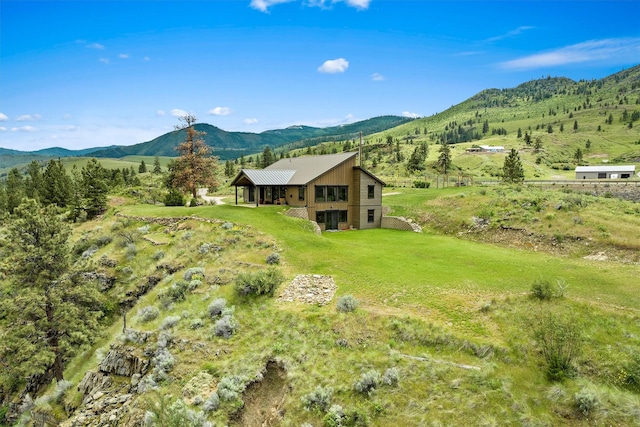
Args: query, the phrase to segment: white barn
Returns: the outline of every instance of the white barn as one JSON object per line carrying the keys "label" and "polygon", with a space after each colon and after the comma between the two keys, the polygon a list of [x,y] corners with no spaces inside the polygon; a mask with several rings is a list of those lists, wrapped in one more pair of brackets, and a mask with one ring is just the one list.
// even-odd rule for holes
{"label": "white barn", "polygon": [[632,178],[635,174],[635,165],[604,165],[600,166],[579,166],[575,168],[576,179],[627,179]]}

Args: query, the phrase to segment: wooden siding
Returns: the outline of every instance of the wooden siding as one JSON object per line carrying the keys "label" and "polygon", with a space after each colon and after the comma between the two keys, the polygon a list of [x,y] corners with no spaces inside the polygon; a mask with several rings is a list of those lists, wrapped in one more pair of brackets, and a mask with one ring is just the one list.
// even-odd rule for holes
{"label": "wooden siding", "polygon": [[[354,200],[353,212],[354,216],[354,227],[359,229],[378,228],[381,226],[382,211],[382,185],[365,172],[356,170],[354,180],[357,184],[358,193]],[[369,185],[374,185],[374,198],[368,199],[368,191]],[[371,223],[368,222],[368,210],[374,209],[374,221]]]}

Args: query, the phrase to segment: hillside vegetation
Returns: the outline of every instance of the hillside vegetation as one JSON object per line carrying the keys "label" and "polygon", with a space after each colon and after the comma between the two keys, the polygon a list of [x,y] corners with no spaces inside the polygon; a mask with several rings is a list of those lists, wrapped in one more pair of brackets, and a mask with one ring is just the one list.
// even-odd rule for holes
{"label": "hillside vegetation", "polygon": [[[457,231],[472,226],[478,205],[494,211],[488,221],[503,224],[509,211],[520,225],[565,223],[567,216],[582,216],[584,230],[566,232],[593,238],[593,251],[600,251],[599,239],[624,240],[630,249],[640,244],[627,227],[637,227],[638,207],[633,202],[554,191],[502,188],[405,190],[384,198],[394,214],[413,216],[432,230],[424,233],[374,230],[315,235],[307,222],[281,215],[285,207],[272,206],[255,209],[227,205],[175,208],[140,204],[123,197],[111,198],[112,207],[102,218],[75,226],[73,241],[76,261],[92,272],[105,297],[104,329],[93,345],[69,363],[65,375],[72,387],[51,386],[41,399],[25,407],[24,423],[45,419],[65,425],[104,425],[110,418],[120,425],[143,425],[145,421],[165,419],[165,425],[386,425],[547,425],[638,424],[640,361],[637,357],[640,333],[640,301],[636,277],[640,272],[637,256],[619,261],[583,258],[585,252],[553,255],[540,248],[517,249],[460,239]],[[336,296],[326,305],[282,301],[277,298],[298,274],[331,276],[337,285]],[[242,280],[275,271],[282,275],[273,295],[245,295],[237,289]],[[550,334],[566,346],[554,351],[571,352],[567,365],[557,368],[544,343]],[[557,200],[585,200],[556,211]],[[350,294],[358,303],[335,304]],[[540,217],[539,222],[520,214],[527,212]],[[610,237],[597,236],[601,224]],[[125,333],[120,311],[127,310]]]}

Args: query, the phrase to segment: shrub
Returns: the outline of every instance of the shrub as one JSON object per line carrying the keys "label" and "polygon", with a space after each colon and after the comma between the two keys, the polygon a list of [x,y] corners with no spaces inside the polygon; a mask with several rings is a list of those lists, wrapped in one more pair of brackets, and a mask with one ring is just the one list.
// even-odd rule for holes
{"label": "shrub", "polygon": [[141,234],[148,234],[150,230],[150,225],[147,224],[147,225],[142,226],[137,228],[137,232]]}
{"label": "shrub", "polygon": [[198,206],[198,202],[196,198],[192,198],[190,201],[189,206],[192,207],[196,207]]}
{"label": "shrub", "polygon": [[626,374],[624,380],[624,385],[632,390],[636,391],[640,391],[640,353],[633,353],[631,361],[626,364],[625,369]]}
{"label": "shrub", "polygon": [[581,328],[573,319],[561,316],[551,313],[540,314],[533,328],[534,336],[536,340],[547,365],[546,372],[548,379],[556,381],[572,376],[573,372],[573,368],[572,364],[574,360],[580,352],[582,343],[582,333]]}
{"label": "shrub", "polygon": [[224,308],[225,308],[226,304],[226,299],[223,298],[219,298],[215,300],[208,306],[208,312],[211,317],[217,317],[221,315]]}
{"label": "shrub", "polygon": [[337,303],[337,310],[340,312],[354,312],[359,304],[359,301],[352,295],[345,295],[340,298]]}
{"label": "shrub", "polygon": [[179,281],[159,293],[159,297],[166,305],[180,301],[184,301],[186,297],[186,292],[188,288],[188,283],[183,281]]}
{"label": "shrub", "polygon": [[382,380],[383,383],[390,386],[397,386],[397,385],[399,381],[399,371],[397,368],[393,367],[392,368],[388,368],[383,375]]}
{"label": "shrub", "polygon": [[220,336],[227,339],[231,337],[235,332],[239,325],[238,321],[236,319],[233,315],[226,315],[221,318],[215,323],[214,328],[214,332],[216,336]]}
{"label": "shrub", "polygon": [[317,410],[323,412],[327,411],[330,404],[333,391],[332,387],[327,387],[317,386],[315,390],[305,395],[301,398],[303,405],[306,410]]}
{"label": "shrub", "polygon": [[184,274],[183,276],[184,280],[189,281],[194,280],[192,279],[197,278],[193,276],[199,276],[197,277],[203,278],[205,277],[205,273],[204,268],[200,267],[192,267],[188,269],[187,269]]}
{"label": "shrub", "polygon": [[221,227],[225,230],[231,230],[233,228],[233,224],[229,222],[225,222]]}
{"label": "shrub", "polygon": [[202,283],[202,281],[197,279],[196,279],[189,281],[188,290],[191,291],[192,291],[198,288]]}
{"label": "shrub", "polygon": [[553,292],[550,284],[548,280],[539,279],[534,282],[531,287],[531,296],[539,300],[550,300],[553,296]]}
{"label": "shrub", "polygon": [[160,326],[160,330],[163,330],[170,329],[176,326],[180,319],[180,317],[178,316],[167,316],[162,322]]}
{"label": "shrub", "polygon": [[231,401],[238,400],[240,396],[244,391],[246,387],[244,381],[241,377],[237,376],[225,376],[219,381],[217,388],[217,393],[219,400],[224,401]]}
{"label": "shrub", "polygon": [[203,327],[204,325],[204,323],[202,319],[198,318],[192,320],[189,326],[190,329],[199,329]]}
{"label": "shrub", "polygon": [[161,250],[157,250],[152,257],[153,260],[158,261],[163,258],[164,258],[165,254],[165,252]]}
{"label": "shrub", "polygon": [[284,281],[284,276],[280,271],[274,268],[272,268],[265,271],[261,271],[254,273],[241,273],[236,277],[235,284],[235,289],[238,294],[242,296],[251,295],[266,295],[273,296],[274,292],[278,285]]}
{"label": "shrub", "polygon": [[183,194],[177,189],[171,189],[167,195],[165,196],[163,201],[166,206],[184,206],[185,202]]}
{"label": "shrub", "polygon": [[423,188],[428,189],[430,186],[430,182],[428,182],[416,180],[416,181],[413,182],[413,187],[416,188]]}
{"label": "shrub", "polygon": [[137,318],[141,323],[145,323],[153,320],[157,318],[159,314],[159,309],[154,306],[149,306],[141,308],[138,312],[137,317]]}
{"label": "shrub", "polygon": [[332,405],[323,419],[323,422],[326,427],[341,427],[345,418],[345,414],[341,405]]}
{"label": "shrub", "polygon": [[209,396],[205,401],[203,407],[203,408],[205,412],[209,412],[216,411],[219,407],[220,403],[220,399],[217,392],[212,392]]}
{"label": "shrub", "polygon": [[585,388],[584,387],[574,395],[574,403],[576,408],[583,416],[587,417],[599,406],[600,402],[598,397],[595,391]]}
{"label": "shrub", "polygon": [[371,370],[362,374],[359,380],[354,383],[354,389],[359,392],[365,394],[371,394],[380,383],[381,379],[380,375],[376,370]]}
{"label": "shrub", "polygon": [[270,265],[279,264],[280,262],[280,254],[276,252],[272,252],[274,253],[269,254],[266,259],[266,263]]}

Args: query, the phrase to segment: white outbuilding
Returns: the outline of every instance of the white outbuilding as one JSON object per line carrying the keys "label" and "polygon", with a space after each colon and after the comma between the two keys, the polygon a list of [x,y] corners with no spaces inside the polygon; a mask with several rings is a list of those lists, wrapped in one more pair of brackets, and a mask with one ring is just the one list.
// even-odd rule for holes
{"label": "white outbuilding", "polygon": [[633,177],[635,173],[635,165],[604,165],[600,166],[579,166],[575,168],[576,179],[628,179]]}

